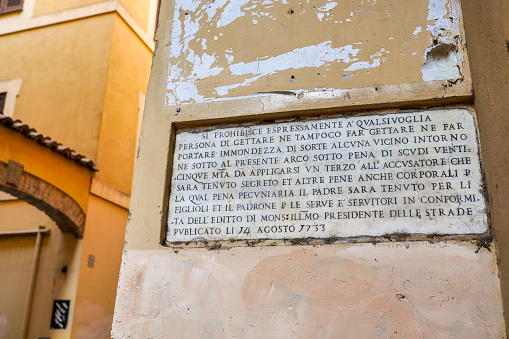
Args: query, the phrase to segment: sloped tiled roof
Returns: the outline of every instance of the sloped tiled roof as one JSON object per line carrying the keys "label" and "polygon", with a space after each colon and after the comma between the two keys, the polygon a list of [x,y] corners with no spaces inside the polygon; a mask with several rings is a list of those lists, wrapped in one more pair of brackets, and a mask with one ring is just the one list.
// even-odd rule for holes
{"label": "sloped tiled roof", "polygon": [[7,127],[19,132],[25,136],[34,140],[40,144],[80,164],[87,167],[92,170],[97,171],[93,160],[87,158],[83,155],[53,140],[49,137],[43,135],[39,133],[33,128],[17,119],[13,119],[0,113],[0,124]]}

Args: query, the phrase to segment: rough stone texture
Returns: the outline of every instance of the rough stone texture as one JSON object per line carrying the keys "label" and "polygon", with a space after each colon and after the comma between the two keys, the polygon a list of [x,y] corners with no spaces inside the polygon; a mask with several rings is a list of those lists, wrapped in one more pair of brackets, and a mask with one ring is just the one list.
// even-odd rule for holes
{"label": "rough stone texture", "polygon": [[70,197],[59,189],[44,181],[28,173],[24,172],[21,176],[17,186],[7,184],[5,180],[7,169],[6,165],[0,162],[0,190],[4,191],[35,206],[44,212],[55,221],[63,232],[73,233],[78,238],[82,238],[85,225],[85,214],[78,204]]}
{"label": "rough stone texture", "polygon": [[496,265],[493,256],[485,249],[475,252],[475,246],[442,243],[438,244],[417,242],[404,244],[362,245],[348,246],[239,248],[223,251],[184,250],[177,254],[170,251],[125,250],[112,332],[113,338],[148,337],[154,338],[183,337],[264,337],[307,338],[320,337],[361,338],[390,337],[413,338],[421,337],[458,338],[495,338],[503,336],[504,331]]}

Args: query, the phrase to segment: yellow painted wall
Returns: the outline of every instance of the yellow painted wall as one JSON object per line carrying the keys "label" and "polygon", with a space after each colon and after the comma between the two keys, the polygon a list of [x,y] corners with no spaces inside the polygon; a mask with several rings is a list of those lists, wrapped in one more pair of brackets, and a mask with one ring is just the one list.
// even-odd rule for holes
{"label": "yellow painted wall", "polygon": [[0,60],[9,67],[0,67],[0,80],[19,78],[23,79],[19,95],[16,101],[14,116],[35,128],[41,133],[50,136],[54,139],[94,160],[96,157],[101,114],[103,109],[104,96],[113,28],[113,14],[110,14],[61,24],[4,36],[0,40]]}
{"label": "yellow painted wall", "polygon": [[[119,0],[121,4],[123,4],[136,21],[146,31],[149,21],[149,16],[150,2],[155,0],[138,1],[140,0]],[[153,34],[153,32],[149,32],[149,34]]]}
{"label": "yellow painted wall", "polygon": [[[99,170],[95,176],[97,180],[125,194],[130,194],[134,158],[136,146],[136,135],[138,120],[139,92],[145,93],[148,81],[152,53],[140,39],[134,35],[130,27],[116,14],[114,21],[114,25],[101,124],[97,152],[97,166]],[[76,338],[108,338],[110,333],[124,237],[128,215],[128,211],[98,197],[91,195],[89,201],[81,261],[82,263],[76,300],[77,304],[73,332]],[[89,255],[95,255],[95,267],[91,268],[86,265]]]}
{"label": "yellow painted wall", "polygon": [[0,125],[0,161],[7,164],[9,160],[13,160],[23,164],[24,166],[23,170],[47,182],[56,187],[68,195],[77,202],[84,211],[86,211],[88,199],[90,183],[93,171],[57,153],[50,149],[39,144],[34,140],[29,139],[20,133]]}
{"label": "yellow painted wall", "polygon": [[[36,293],[41,295],[42,301],[35,300],[40,314],[33,319],[31,331],[42,330],[28,337],[68,338],[73,337],[109,338],[128,211],[125,207],[129,198],[136,145],[140,94],[145,94],[149,76],[152,52],[118,13],[108,13],[60,23],[57,16],[52,17],[57,23],[0,36],[0,60],[10,67],[0,67],[0,81],[21,77],[22,82],[13,117],[19,119],[44,134],[95,161],[99,172],[95,173],[95,181],[100,190],[90,195],[90,171],[14,131],[3,128],[0,135],[0,161],[7,162],[9,158],[24,163],[26,171],[41,177],[76,199],[87,215],[83,240],[77,240],[71,235],[62,235],[56,225],[51,226],[55,230],[45,243],[43,251],[51,251],[51,257],[41,268],[44,272],[43,279],[53,274],[56,278],[37,287]],[[29,228],[24,216],[36,215],[51,223],[50,219],[35,208],[20,201],[0,203],[0,227],[10,227],[12,219],[21,228]],[[102,1],[86,0],[56,1],[50,0],[35,0],[34,18],[22,23],[20,27],[32,24],[39,16],[75,8],[74,13],[85,13],[79,8]],[[51,309],[47,310],[44,305],[58,298],[71,299],[72,310],[67,331],[49,331],[49,316]],[[145,31],[149,23],[150,1],[128,0],[121,2],[128,13],[122,12],[125,19],[133,18]],[[63,258],[72,263],[66,276],[72,274],[73,280],[60,278]],[[16,244],[31,261],[30,249],[24,240]],[[3,206],[16,206],[4,221]],[[95,264],[93,268],[87,266],[88,255],[95,255]],[[0,333],[5,322],[0,308]],[[118,202],[120,195],[123,209],[107,199]],[[9,274],[9,283],[19,279]],[[62,20],[67,19],[67,14],[60,14]]]}
{"label": "yellow painted wall", "polygon": [[127,25],[120,17],[116,15],[115,19],[105,98],[98,146],[97,165],[100,170],[97,174],[96,178],[116,188],[126,194],[130,194],[132,178],[134,156],[136,147],[136,136],[138,117],[139,92],[145,93],[148,82],[151,60],[151,52],[140,39],[135,36]]}
{"label": "yellow painted wall", "polygon": [[[69,234],[63,234],[50,218],[36,208],[20,200],[0,201],[0,231],[11,231],[27,229],[36,229],[40,226],[44,226],[52,231],[50,235],[44,237],[42,247],[29,329],[28,338],[50,337],[55,338],[69,338],[72,322],[72,315],[79,271],[79,256],[82,241]],[[8,334],[5,338],[20,338],[31,267],[36,237],[32,236],[0,238],[0,303],[0,334],[8,326]],[[67,329],[51,331],[49,327],[54,299],[71,299],[71,312]],[[67,267],[66,273],[61,272],[63,267]]]}
{"label": "yellow painted wall", "polygon": [[[95,196],[91,196],[89,204],[81,257],[80,276],[76,298],[76,309],[73,327],[73,334],[78,338],[108,338],[110,332],[114,306],[116,289],[123,245],[123,239],[129,211],[113,205]],[[87,267],[88,255],[95,255],[95,267]]]}
{"label": "yellow painted wall", "polygon": [[0,275],[0,285],[2,288],[0,292],[0,298],[2,301],[0,308],[0,331],[2,338],[7,335],[14,337],[22,332],[19,330],[22,328],[26,298],[29,283],[30,271],[35,241],[35,235],[28,237],[20,237],[0,238],[0,271],[10,273]]}
{"label": "yellow painted wall", "polygon": [[104,0],[68,0],[64,1],[44,0],[36,0],[33,15],[38,16],[47,14],[85,6],[98,3],[105,2]]}

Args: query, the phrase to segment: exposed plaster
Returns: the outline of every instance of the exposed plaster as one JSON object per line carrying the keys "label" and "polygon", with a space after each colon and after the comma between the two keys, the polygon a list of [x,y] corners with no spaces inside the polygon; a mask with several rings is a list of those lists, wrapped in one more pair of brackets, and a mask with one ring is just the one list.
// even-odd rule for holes
{"label": "exposed plaster", "polygon": [[460,74],[456,54],[456,46],[452,44],[443,44],[433,47],[427,54],[426,62],[421,68],[423,79],[423,81],[444,80],[448,79],[455,80],[460,78]]}
{"label": "exposed plaster", "polygon": [[[221,1],[209,2],[198,0],[175,0],[170,40],[170,55],[166,93],[166,105],[193,103],[250,95],[260,92],[291,91],[298,93],[378,85],[383,80],[386,84],[449,79],[451,72],[441,76],[422,76],[420,68],[433,48],[442,44],[460,45],[460,13],[458,0],[419,0],[418,11],[398,22],[408,10],[392,7],[392,0],[364,1],[360,3],[339,5],[336,1],[320,0],[311,4],[307,2],[262,0]],[[461,68],[462,49],[457,48],[456,57],[452,54],[447,60],[448,65],[456,59]],[[400,66],[413,71],[399,72]],[[380,69],[374,73],[367,70],[374,68]],[[263,41],[264,49],[257,47]],[[397,26],[401,27],[396,32],[392,29]],[[346,32],[339,36],[333,32]],[[419,77],[410,79],[412,73]]]}
{"label": "exposed plaster", "polygon": [[[221,86],[216,88],[216,92],[220,95],[227,95],[229,89],[244,86],[264,76],[274,74],[280,71],[288,69],[299,69],[307,67],[312,67],[317,68],[333,61],[341,61],[347,63],[357,59],[355,57],[360,50],[352,47],[352,45],[348,45],[338,48],[331,48],[331,41],[326,41],[318,45],[308,46],[303,48],[299,48],[284,54],[269,58],[265,57],[261,60],[254,61],[246,64],[242,62],[230,65],[230,72],[234,75],[246,75],[251,74],[255,76],[249,77],[241,83],[228,86]],[[293,77],[290,81],[295,80]]]}
{"label": "exposed plaster", "polygon": [[431,33],[432,43],[426,50],[424,56],[426,61],[421,68],[422,77],[423,81],[444,80],[452,79],[455,82],[462,77],[460,69],[462,62],[461,56],[457,52],[460,47],[460,42],[461,38],[460,29],[461,12],[458,0],[429,0],[428,13],[427,20],[435,22],[426,26],[426,30]]}

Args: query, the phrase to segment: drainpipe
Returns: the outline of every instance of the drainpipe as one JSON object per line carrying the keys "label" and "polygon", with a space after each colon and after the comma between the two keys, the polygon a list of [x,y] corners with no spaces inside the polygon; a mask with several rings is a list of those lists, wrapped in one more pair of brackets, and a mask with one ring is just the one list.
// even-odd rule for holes
{"label": "drainpipe", "polygon": [[32,309],[32,305],[35,288],[37,272],[39,264],[39,261],[42,244],[43,236],[46,234],[50,235],[50,230],[46,230],[44,226],[40,226],[38,230],[31,230],[9,231],[0,232],[0,236],[12,236],[31,235],[36,234],[36,241],[32,263],[32,266],[29,283],[29,289],[25,309],[22,331],[22,339],[27,339],[28,329]]}

